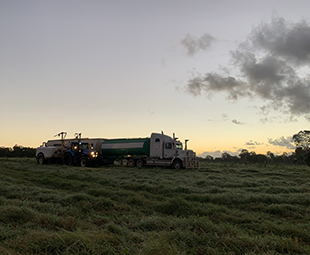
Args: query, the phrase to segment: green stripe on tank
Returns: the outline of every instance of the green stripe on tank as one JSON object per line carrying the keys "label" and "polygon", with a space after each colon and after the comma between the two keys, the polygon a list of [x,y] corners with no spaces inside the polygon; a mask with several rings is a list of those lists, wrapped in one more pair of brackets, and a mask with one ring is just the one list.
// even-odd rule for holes
{"label": "green stripe on tank", "polygon": [[104,158],[105,157],[115,157],[113,156],[119,157],[123,156],[125,157],[129,155],[130,156],[149,156],[150,150],[150,138],[137,138],[135,139],[116,139],[106,140],[102,143],[101,150]]}

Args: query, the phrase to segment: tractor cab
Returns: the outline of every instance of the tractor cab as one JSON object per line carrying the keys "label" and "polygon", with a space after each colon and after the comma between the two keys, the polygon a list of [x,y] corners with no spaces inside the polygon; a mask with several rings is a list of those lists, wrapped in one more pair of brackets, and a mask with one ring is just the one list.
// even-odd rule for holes
{"label": "tractor cab", "polygon": [[97,159],[98,154],[94,149],[90,149],[90,145],[87,142],[73,141],[69,150],[66,151],[64,157],[64,163],[67,165],[78,165],[83,166],[92,165]]}
{"label": "tractor cab", "polygon": [[80,153],[87,149],[89,149],[90,146],[89,145],[87,142],[72,142],[71,145],[71,150],[75,152],[76,153]]}

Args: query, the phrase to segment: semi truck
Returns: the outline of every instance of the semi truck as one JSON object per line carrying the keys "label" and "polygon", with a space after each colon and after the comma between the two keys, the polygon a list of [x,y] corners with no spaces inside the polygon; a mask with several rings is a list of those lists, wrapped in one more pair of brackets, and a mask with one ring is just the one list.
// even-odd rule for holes
{"label": "semi truck", "polygon": [[49,162],[61,162],[67,165],[78,165],[82,166],[91,165],[113,164],[115,161],[119,161],[123,164],[125,161],[127,166],[135,166],[139,167],[146,166],[164,166],[171,167],[175,169],[186,168],[198,168],[198,159],[195,152],[187,149],[187,144],[188,140],[185,140],[185,147],[183,150],[183,144],[175,136],[171,137],[163,133],[152,133],[150,137],[142,138],[120,138],[116,139],[94,138],[81,138],[81,133],[77,134],[75,138],[71,139],[65,139],[66,132],[62,132],[56,135],[61,137],[61,139],[50,140],[38,147],[36,151],[36,156],[38,164],[43,164]]}
{"label": "semi truck", "polygon": [[65,139],[67,132],[61,132],[55,136],[61,136],[61,139],[50,140],[44,143],[36,149],[36,158],[38,164],[44,164],[49,162],[54,163],[63,163],[67,165],[76,165],[83,166],[92,165],[97,163],[98,151],[96,150],[102,141],[99,139],[95,139],[81,138],[81,133],[76,133],[75,138],[69,139]]}
{"label": "semi truck", "polygon": [[144,166],[167,166],[175,169],[186,168],[198,168],[198,160],[194,151],[186,149],[188,140],[185,140],[185,147],[183,150],[183,144],[175,136],[171,137],[166,135],[163,133],[152,133],[150,137],[144,138],[105,139],[102,143],[101,150],[102,159],[113,162],[116,160],[126,160],[128,166],[136,166],[140,167]]}

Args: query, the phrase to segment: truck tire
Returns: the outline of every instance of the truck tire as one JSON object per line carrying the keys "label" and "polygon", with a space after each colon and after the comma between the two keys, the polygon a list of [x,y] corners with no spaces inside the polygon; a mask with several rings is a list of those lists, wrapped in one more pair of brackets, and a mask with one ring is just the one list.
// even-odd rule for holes
{"label": "truck tire", "polygon": [[140,168],[143,167],[144,163],[142,159],[137,159],[136,164],[136,166]]}
{"label": "truck tire", "polygon": [[182,162],[178,159],[177,159],[173,162],[172,167],[172,168],[178,170],[182,168]]}
{"label": "truck tire", "polygon": [[41,165],[45,163],[45,158],[43,154],[44,153],[40,153],[38,154],[36,160],[37,158],[37,163]]}
{"label": "truck tire", "polygon": [[73,161],[72,157],[70,153],[66,153],[64,156],[64,160],[63,160],[65,165],[70,166],[72,165]]}
{"label": "truck tire", "polygon": [[134,159],[131,159],[131,158],[127,160],[127,164],[129,167],[133,167],[135,164]]}
{"label": "truck tire", "polygon": [[82,167],[86,167],[87,165],[87,160],[84,156],[80,158],[80,166]]}

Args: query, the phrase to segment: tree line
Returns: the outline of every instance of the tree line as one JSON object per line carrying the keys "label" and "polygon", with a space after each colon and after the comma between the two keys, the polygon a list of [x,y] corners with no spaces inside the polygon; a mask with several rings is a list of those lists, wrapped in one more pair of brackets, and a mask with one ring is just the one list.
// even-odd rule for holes
{"label": "tree line", "polygon": [[37,148],[24,147],[19,145],[15,145],[13,148],[7,147],[0,147],[0,157],[35,157],[36,149]]}
{"label": "tree line", "polygon": [[303,130],[293,135],[292,139],[295,144],[296,148],[294,152],[289,154],[285,152],[281,155],[276,155],[269,151],[265,154],[256,154],[254,151],[250,152],[246,149],[243,149],[239,155],[240,156],[233,156],[226,152],[222,153],[221,157],[214,158],[210,155],[208,155],[204,158],[200,158],[201,161],[212,162],[220,162],[243,163],[254,163],[269,164],[267,163],[276,164],[306,164],[310,166],[310,130]]}
{"label": "tree line", "polygon": [[272,152],[268,151],[266,155],[262,154],[257,154],[253,151],[249,152],[247,149],[243,149],[239,155],[238,156],[230,155],[230,154],[226,152],[222,153],[221,157],[217,157],[215,158],[210,155],[208,155],[204,158],[200,158],[201,161],[210,162],[220,162],[241,163],[249,163],[270,164],[303,164],[303,162],[297,160],[294,153],[290,154],[286,153],[284,153],[281,155],[276,155]]}

